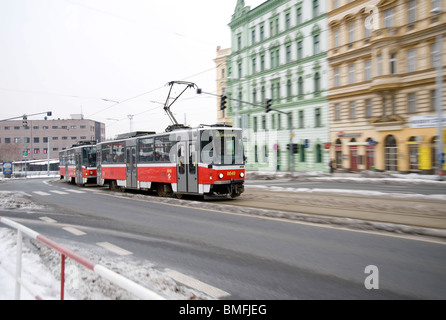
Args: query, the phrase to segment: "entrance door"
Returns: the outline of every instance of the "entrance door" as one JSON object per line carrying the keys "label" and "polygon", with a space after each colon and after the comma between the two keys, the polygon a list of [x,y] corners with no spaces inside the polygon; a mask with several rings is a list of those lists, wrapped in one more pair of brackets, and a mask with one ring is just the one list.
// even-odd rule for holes
{"label": "entrance door", "polygon": [[354,172],[358,171],[358,164],[357,147],[355,146],[351,146],[350,149],[350,170]]}
{"label": "entrance door", "polygon": [[198,163],[197,152],[196,147],[193,142],[187,141],[182,141],[177,144],[178,159],[177,164],[177,174],[178,180],[177,182],[178,192],[198,193]]}
{"label": "entrance door", "polygon": [[127,167],[126,174],[126,188],[132,188],[136,189],[137,187],[137,177],[136,156],[136,147],[127,147],[126,150],[126,169]]}

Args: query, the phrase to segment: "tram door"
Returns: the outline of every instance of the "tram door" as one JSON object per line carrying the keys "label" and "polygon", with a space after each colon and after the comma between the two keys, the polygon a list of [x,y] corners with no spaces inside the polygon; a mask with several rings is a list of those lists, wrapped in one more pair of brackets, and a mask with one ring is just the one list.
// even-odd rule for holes
{"label": "tram door", "polygon": [[83,184],[82,159],[82,149],[81,152],[75,154],[76,170],[76,176],[75,180],[76,184]]}
{"label": "tram door", "polygon": [[126,181],[126,187],[129,188],[136,188],[137,186],[137,176],[136,155],[136,146],[131,146],[133,147],[127,147],[126,150]]}
{"label": "tram door", "polygon": [[178,148],[177,175],[178,179],[177,184],[179,193],[183,192],[194,193],[198,193],[198,153],[196,147],[194,143],[189,141],[185,141],[178,143]]}

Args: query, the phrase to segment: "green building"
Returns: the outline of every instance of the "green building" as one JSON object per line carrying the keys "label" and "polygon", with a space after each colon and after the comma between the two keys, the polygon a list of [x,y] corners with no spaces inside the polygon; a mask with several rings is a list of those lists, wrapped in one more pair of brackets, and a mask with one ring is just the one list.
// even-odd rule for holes
{"label": "green building", "polygon": [[[319,0],[269,0],[252,9],[242,0],[238,0],[235,11],[229,24],[232,38],[231,53],[226,60],[228,72],[226,92],[228,99],[227,113],[232,119],[233,125],[244,129],[244,138],[248,170],[271,171],[328,171],[329,150],[324,148],[329,141],[329,126],[327,94],[328,90],[327,35],[326,1]],[[271,100],[272,111],[266,113],[265,106],[267,100]]]}

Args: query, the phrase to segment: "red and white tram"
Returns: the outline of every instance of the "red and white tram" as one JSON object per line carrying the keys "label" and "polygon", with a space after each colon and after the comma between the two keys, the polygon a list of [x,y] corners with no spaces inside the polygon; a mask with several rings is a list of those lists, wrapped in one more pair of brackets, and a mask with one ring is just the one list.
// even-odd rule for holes
{"label": "red and white tram", "polygon": [[207,197],[224,196],[237,197],[243,193],[245,173],[243,145],[241,129],[234,129],[230,127],[217,126],[201,126],[197,128],[182,128],[159,134],[151,133],[136,134],[118,137],[117,140],[97,143],[98,176],[97,181],[98,185],[109,185],[111,190],[122,189],[151,190],[155,191],[161,196],[175,195],[179,197],[186,194],[201,195]]}
{"label": "red and white tram", "polygon": [[72,147],[59,152],[59,156],[60,162],[59,166],[60,170],[60,179],[62,180],[80,185],[92,184],[96,184],[97,172],[97,165],[96,160],[97,154],[95,142],[82,142]]}

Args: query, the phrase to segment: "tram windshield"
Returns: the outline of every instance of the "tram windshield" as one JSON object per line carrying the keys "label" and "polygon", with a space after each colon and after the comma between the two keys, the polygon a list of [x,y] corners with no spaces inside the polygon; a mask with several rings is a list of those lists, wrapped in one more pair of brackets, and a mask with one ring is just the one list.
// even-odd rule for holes
{"label": "tram windshield", "polygon": [[83,156],[82,154],[83,160],[83,165],[89,167],[96,167],[96,147],[86,147],[82,149]]}
{"label": "tram windshield", "polygon": [[227,130],[206,130],[202,132],[201,141],[201,153],[203,162],[209,164],[227,165],[236,164],[244,165],[244,151],[242,139],[242,134],[240,130],[233,130],[229,129]]}

